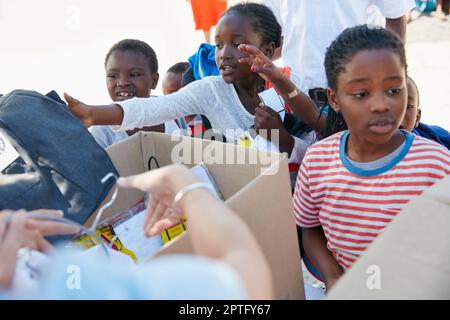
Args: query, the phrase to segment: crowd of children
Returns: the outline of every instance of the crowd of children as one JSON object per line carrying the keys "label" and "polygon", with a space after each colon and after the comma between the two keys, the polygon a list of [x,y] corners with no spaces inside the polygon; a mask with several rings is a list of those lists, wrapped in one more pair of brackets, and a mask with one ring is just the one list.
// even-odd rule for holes
{"label": "crowd of children", "polygon": [[[420,123],[421,112],[417,85],[408,75],[404,43],[393,33],[385,29],[369,27],[364,25],[346,29],[328,48],[324,62],[328,83],[327,96],[328,106],[322,110],[289,79],[289,74],[276,67],[271,60],[277,48],[281,47],[281,27],[268,7],[253,2],[231,6],[219,19],[215,36],[215,59],[220,75],[207,77],[184,84],[183,75],[192,67],[186,62],[177,63],[168,70],[163,79],[163,96],[151,96],[159,80],[157,56],[150,46],[138,40],[123,40],[113,46],[105,57],[106,86],[113,105],[91,106],[64,94],[71,112],[83,122],[101,146],[105,148],[141,130],[171,133],[190,125],[192,135],[196,123],[207,121],[211,127],[222,134],[228,143],[236,143],[238,134],[253,129],[289,155],[289,163],[300,165],[293,195],[294,213],[301,234],[304,256],[317,272],[317,277],[328,291],[345,271],[351,267],[383,230],[411,199],[450,173],[450,134],[443,128]],[[262,103],[258,94],[273,86],[285,103],[287,112],[302,129],[294,132],[277,112]],[[278,141],[273,138],[273,130],[277,131]],[[114,131],[108,125],[119,126]]]}

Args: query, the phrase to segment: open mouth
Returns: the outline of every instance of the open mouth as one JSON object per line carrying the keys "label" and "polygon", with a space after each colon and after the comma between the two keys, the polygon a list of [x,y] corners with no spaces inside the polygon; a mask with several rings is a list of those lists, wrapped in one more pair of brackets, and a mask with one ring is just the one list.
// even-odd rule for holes
{"label": "open mouth", "polygon": [[123,100],[133,98],[135,96],[134,92],[126,91],[127,92],[123,91],[119,91],[121,92],[116,92],[116,96],[118,100]]}
{"label": "open mouth", "polygon": [[224,75],[228,75],[234,72],[235,69],[236,68],[230,65],[220,65],[219,70],[220,68],[221,73]]}

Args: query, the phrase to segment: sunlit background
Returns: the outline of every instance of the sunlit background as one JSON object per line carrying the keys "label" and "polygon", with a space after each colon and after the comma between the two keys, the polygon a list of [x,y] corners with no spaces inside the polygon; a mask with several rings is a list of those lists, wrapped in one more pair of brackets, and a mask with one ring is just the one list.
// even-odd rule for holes
{"label": "sunlit background", "polygon": [[[53,89],[60,93],[66,91],[88,103],[105,103],[110,101],[106,89],[103,63],[105,55],[113,44],[125,38],[133,38],[142,40],[150,44],[157,53],[161,76],[174,63],[185,60],[196,51],[204,36],[201,31],[195,31],[191,8],[188,1],[182,0],[0,0],[0,93],[4,94],[16,88],[30,89],[45,93]],[[414,35],[407,44],[410,72],[420,87],[424,122],[431,124],[438,124],[450,130],[450,23],[426,22],[425,28],[430,25],[430,29],[424,29],[420,21],[413,21],[408,27],[408,32]],[[161,82],[153,93],[158,94],[162,93]],[[448,32],[448,36],[437,37],[436,32]],[[420,37],[416,37],[417,32],[421,33]]]}

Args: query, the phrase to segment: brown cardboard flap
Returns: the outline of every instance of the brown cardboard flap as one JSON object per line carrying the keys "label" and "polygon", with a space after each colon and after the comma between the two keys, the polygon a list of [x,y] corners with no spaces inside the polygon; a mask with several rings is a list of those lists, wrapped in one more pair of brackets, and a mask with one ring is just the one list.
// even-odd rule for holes
{"label": "brown cardboard flap", "polygon": [[423,194],[423,196],[426,196],[440,202],[450,205],[450,175],[436,183],[430,188],[426,189]]}
{"label": "brown cardboard flap", "polygon": [[261,247],[270,265],[273,272],[275,296],[278,299],[304,299],[303,282],[300,260],[300,252],[294,216],[288,170],[287,157],[282,157],[281,162],[272,164],[279,167],[279,175],[260,175],[229,199],[226,204],[238,214],[251,229]]}
{"label": "brown cardboard flap", "polygon": [[411,201],[375,241],[368,250],[335,286],[327,297],[329,299],[450,299],[450,206],[422,195]]}

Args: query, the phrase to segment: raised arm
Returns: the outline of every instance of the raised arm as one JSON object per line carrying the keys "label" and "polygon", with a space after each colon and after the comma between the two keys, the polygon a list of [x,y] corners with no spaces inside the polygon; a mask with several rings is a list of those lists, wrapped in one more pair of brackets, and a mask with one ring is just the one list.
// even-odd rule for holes
{"label": "raised arm", "polygon": [[278,70],[271,60],[255,47],[251,45],[240,45],[239,49],[249,55],[249,58],[244,58],[239,61],[242,63],[247,63],[252,66],[252,69],[260,75],[264,80],[272,82],[284,100],[303,121],[312,128],[321,133],[325,123],[325,116],[321,116],[319,120],[320,111],[317,107],[312,99],[311,99],[295,86],[295,84],[291,81]]}

